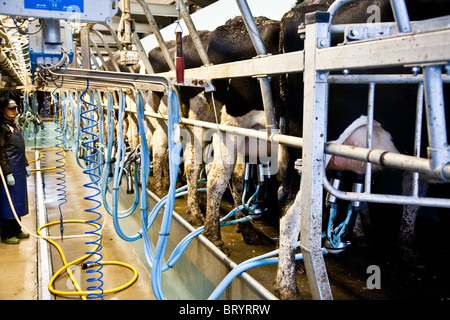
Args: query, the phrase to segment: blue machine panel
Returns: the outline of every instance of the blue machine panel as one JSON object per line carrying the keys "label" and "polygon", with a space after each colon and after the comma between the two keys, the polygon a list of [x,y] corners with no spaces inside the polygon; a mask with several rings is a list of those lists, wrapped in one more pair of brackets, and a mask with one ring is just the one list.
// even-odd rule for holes
{"label": "blue machine panel", "polygon": [[24,5],[25,9],[36,9],[40,10],[59,11],[72,11],[76,8],[76,12],[84,13],[84,0],[24,0]]}

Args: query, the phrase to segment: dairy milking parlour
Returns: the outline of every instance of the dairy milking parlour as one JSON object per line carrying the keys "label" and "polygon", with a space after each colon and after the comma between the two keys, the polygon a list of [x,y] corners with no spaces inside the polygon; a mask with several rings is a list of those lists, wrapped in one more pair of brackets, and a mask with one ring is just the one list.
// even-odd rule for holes
{"label": "dairy milking parlour", "polygon": [[[450,299],[449,280],[433,262],[448,252],[448,246],[435,246],[447,227],[450,202],[446,189],[450,175],[445,106],[448,91],[450,51],[450,7],[443,1],[359,1],[345,0],[327,1],[187,0],[97,0],[0,1],[0,47],[2,126],[23,137],[23,143],[13,147],[7,131],[1,141],[1,207],[11,215],[2,221],[0,283],[3,291],[0,299],[49,300],[59,299],[184,300],[367,299],[416,298],[422,295],[400,282],[411,273],[423,282],[424,298]],[[12,163],[14,147],[25,149],[26,163],[19,169],[2,163]],[[15,220],[22,234],[4,239],[6,220]],[[355,233],[372,229],[372,244],[360,245]],[[389,270],[404,264],[409,264],[399,277]],[[415,255],[413,244],[429,259]],[[17,109],[17,115],[9,119],[10,109]],[[433,293],[427,292],[437,282],[441,283]],[[402,239],[398,245],[391,233]]]}

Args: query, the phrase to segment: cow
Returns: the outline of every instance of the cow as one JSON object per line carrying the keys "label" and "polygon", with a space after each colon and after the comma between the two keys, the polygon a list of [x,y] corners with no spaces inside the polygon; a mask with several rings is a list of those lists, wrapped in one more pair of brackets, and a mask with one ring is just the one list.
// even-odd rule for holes
{"label": "cow", "polygon": [[[237,161],[239,153],[245,150],[245,140],[239,139],[235,135],[215,133],[213,137],[213,144],[214,156],[208,173],[207,194],[207,205],[205,223],[204,236],[224,252],[228,254],[228,250],[221,237],[220,231],[219,214],[220,204],[225,191],[229,186],[229,180],[233,182],[232,194],[236,207],[241,203],[242,196],[243,161]],[[215,87],[214,100],[216,106],[220,111],[220,123],[224,125],[258,129],[265,128],[266,124],[260,86],[257,78],[244,77],[228,79],[217,79],[213,81]],[[211,63],[216,65],[231,62],[254,58],[257,54],[247,30],[242,17],[237,16],[211,32],[207,53]],[[256,23],[267,52],[274,55],[279,53],[279,21],[272,20],[265,17],[255,17]],[[245,223],[239,226],[238,232],[241,232],[246,243],[254,243],[262,240],[256,236],[251,224]],[[279,96],[279,82],[275,76],[271,82],[271,87],[275,110],[278,110]]]}
{"label": "cow", "polygon": [[[374,148],[412,155],[417,86],[406,85],[377,85],[375,93],[375,107]],[[294,255],[300,229],[300,219],[298,190],[300,185],[300,179],[294,170],[294,161],[302,157],[300,150],[288,147],[289,161],[288,171],[279,190],[280,207],[282,208],[282,219],[280,225],[280,237],[279,260],[274,289],[279,299],[302,299],[296,283],[296,266],[294,262]],[[367,129],[364,120],[361,116],[367,113],[367,85],[330,85],[328,101],[328,124],[327,139],[345,144],[365,147],[365,142]],[[299,73],[282,77],[281,86],[282,106],[281,117],[286,125],[281,129],[282,133],[295,136],[302,136],[303,118],[303,75]],[[321,0],[298,1],[295,7],[283,16],[281,23],[280,47],[286,53],[305,49],[298,33],[299,26],[305,23],[305,13],[319,11],[326,12],[331,1]],[[356,1],[342,7],[334,17],[333,24],[352,23],[366,23],[370,15],[367,10],[369,5],[376,5],[379,10],[381,22],[394,21],[389,1]],[[449,12],[442,1],[435,1],[440,7],[434,7],[424,1],[407,1],[411,20],[418,20]],[[357,162],[333,156],[327,158],[327,169],[364,173],[364,166]],[[412,231],[410,227],[415,218],[415,210],[410,210],[409,214],[403,214],[403,230],[408,232],[406,238],[411,239]],[[410,69],[397,68],[385,70],[370,70],[370,73],[410,73]],[[340,40],[332,36],[332,46]],[[357,70],[363,73],[368,70]]]}
{"label": "cow", "polygon": [[[183,142],[186,144],[184,150],[184,169],[188,187],[187,208],[187,212],[190,218],[190,223],[196,226],[202,225],[204,220],[200,205],[201,201],[199,193],[197,191],[199,178],[203,163],[201,150],[194,150],[194,138],[200,146],[205,147],[206,141],[203,141],[203,130],[198,130],[189,126],[184,126],[189,134],[183,136]],[[155,191],[157,195],[161,197],[166,194],[169,186],[167,161],[168,163],[167,126],[161,119],[157,124],[151,146],[153,153],[153,174],[150,181],[150,188]],[[181,115],[186,118],[205,121],[214,121],[214,113],[212,109],[213,106],[209,97],[205,95],[204,90],[200,88],[188,87],[179,86],[178,90],[181,102]],[[184,63],[186,69],[201,67],[203,63],[198,53],[190,36],[182,37]],[[169,66],[163,55],[160,46],[149,52],[148,56],[155,73],[159,73],[166,72],[170,70]],[[167,115],[166,97],[161,93],[153,93],[153,99],[155,106],[159,106],[159,112]],[[210,31],[202,30],[198,32],[204,49],[208,46],[209,41]],[[172,57],[175,55],[176,47],[176,41],[168,41],[166,45]]]}

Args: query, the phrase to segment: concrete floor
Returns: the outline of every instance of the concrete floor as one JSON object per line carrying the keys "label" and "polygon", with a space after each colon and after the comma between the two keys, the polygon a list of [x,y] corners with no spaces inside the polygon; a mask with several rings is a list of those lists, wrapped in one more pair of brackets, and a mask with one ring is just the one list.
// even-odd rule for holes
{"label": "concrete floor", "polygon": [[[39,300],[37,245],[38,240],[34,237],[20,241],[19,245],[0,244],[0,300]],[[129,264],[138,270],[138,279],[134,284],[122,291],[102,296],[106,300],[143,300],[154,299],[152,292],[150,278],[145,268],[128,243],[119,238],[114,229],[111,217],[102,207],[96,210],[102,214],[102,220],[106,219],[102,234],[102,248],[100,252],[103,257],[101,261],[117,261]],[[65,174],[67,202],[60,207],[65,220],[74,219],[87,220],[95,218],[95,214],[84,211],[93,207],[93,203],[83,198],[96,192],[82,186],[91,180],[78,165],[73,152],[68,152],[66,156]],[[49,222],[60,220],[60,214],[58,207],[61,202],[57,192],[58,174],[56,170],[42,171],[45,196],[45,204]],[[125,267],[105,265],[103,269],[103,290],[111,289],[119,287],[131,280],[134,273]],[[72,261],[82,256],[94,246],[85,244],[88,238],[81,239],[68,239],[56,241],[61,247],[68,261]],[[28,180],[29,206],[30,214],[22,218],[25,228],[36,234],[35,182],[36,172]],[[64,224],[64,236],[80,234],[94,229],[87,224]],[[87,275],[78,264],[71,267],[76,279],[79,279],[80,286],[84,289],[88,286],[95,285],[95,282],[88,284],[85,279],[95,277],[96,273]],[[74,287],[68,276],[64,274],[54,282],[55,289],[62,291],[75,291]],[[41,162],[41,167],[48,168],[56,166],[56,151],[44,152],[44,157]],[[55,248],[51,245],[51,266],[54,273],[63,265],[60,255]],[[60,236],[59,224],[48,229],[51,236]],[[27,148],[27,156],[28,160],[34,159],[34,152],[31,148]],[[54,299],[79,299],[79,297],[58,296]],[[49,283],[44,283],[44,291]],[[35,168],[33,163],[30,168]]]}

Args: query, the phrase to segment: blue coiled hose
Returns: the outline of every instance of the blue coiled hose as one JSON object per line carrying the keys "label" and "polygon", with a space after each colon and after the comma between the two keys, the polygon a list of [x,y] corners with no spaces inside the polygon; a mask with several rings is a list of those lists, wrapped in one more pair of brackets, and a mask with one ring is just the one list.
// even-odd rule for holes
{"label": "blue coiled hose", "polygon": [[55,117],[57,126],[55,130],[58,134],[55,138],[59,141],[55,146],[59,149],[56,153],[57,157],[56,162],[61,163],[55,167],[58,169],[57,173],[58,177],[56,179],[58,180],[56,192],[57,194],[59,204],[60,224],[60,229],[61,241],[63,241],[64,227],[63,220],[63,216],[61,208],[67,201],[66,188],[65,160],[66,156],[64,147],[62,143],[63,141],[62,118],[62,109],[60,104],[62,99],[59,99],[58,95],[54,92],[59,89],[57,87],[52,93],[55,100],[54,104],[56,111]]}
{"label": "blue coiled hose", "polygon": [[85,209],[85,212],[92,213],[96,215],[95,219],[87,220],[86,223],[96,226],[98,228],[93,231],[87,231],[86,234],[96,235],[96,240],[86,242],[87,245],[95,245],[96,250],[88,252],[86,254],[99,257],[94,261],[90,261],[86,263],[96,265],[93,269],[87,270],[87,273],[97,273],[96,277],[87,279],[87,282],[94,283],[98,283],[87,288],[88,291],[101,291],[98,293],[93,293],[86,296],[89,299],[94,299],[99,298],[103,300],[103,274],[102,272],[103,266],[101,262],[102,258],[102,254],[100,252],[102,248],[101,241],[102,237],[101,232],[102,226],[98,221],[102,218],[102,214],[96,210],[103,204],[99,200],[95,199],[101,193],[98,184],[100,177],[96,173],[100,165],[98,161],[99,150],[95,146],[95,144],[98,140],[98,136],[91,130],[99,124],[93,117],[89,118],[98,107],[95,105],[84,100],[83,97],[89,89],[89,81],[87,78],[87,85],[85,90],[80,97],[85,104],[90,106],[93,108],[84,110],[81,114],[81,117],[86,120],[86,126],[82,129],[86,136],[92,137],[92,140],[90,140],[83,142],[83,146],[89,151],[83,159],[87,165],[83,173],[90,175],[92,181],[84,185],[84,187],[94,190],[95,193],[83,199],[93,202],[94,206],[88,209]]}

